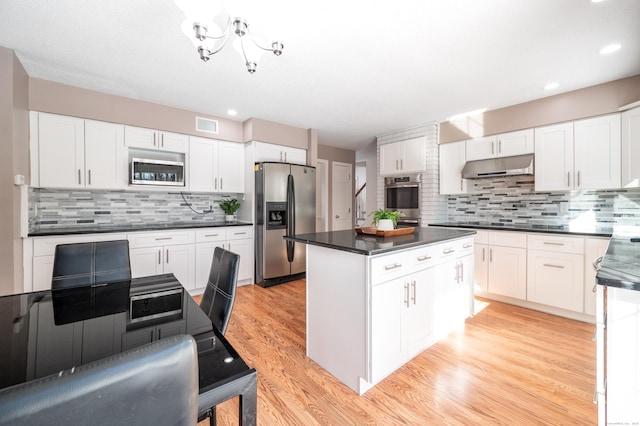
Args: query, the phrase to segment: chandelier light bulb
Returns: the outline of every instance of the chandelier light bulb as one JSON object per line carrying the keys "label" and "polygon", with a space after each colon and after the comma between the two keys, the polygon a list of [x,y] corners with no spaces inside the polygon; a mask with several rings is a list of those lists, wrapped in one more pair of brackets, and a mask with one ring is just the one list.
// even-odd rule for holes
{"label": "chandelier light bulb", "polygon": [[282,51],[284,47],[283,43],[282,43],[278,41],[274,41],[272,44],[272,50],[274,54],[274,55],[279,56],[282,54]]}

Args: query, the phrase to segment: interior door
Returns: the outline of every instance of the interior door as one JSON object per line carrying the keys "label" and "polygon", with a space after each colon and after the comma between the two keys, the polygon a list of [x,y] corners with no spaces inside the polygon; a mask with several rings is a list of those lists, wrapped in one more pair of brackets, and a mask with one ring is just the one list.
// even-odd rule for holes
{"label": "interior door", "polygon": [[353,228],[352,211],[353,189],[352,182],[352,164],[337,162],[332,162],[332,231],[351,229]]}

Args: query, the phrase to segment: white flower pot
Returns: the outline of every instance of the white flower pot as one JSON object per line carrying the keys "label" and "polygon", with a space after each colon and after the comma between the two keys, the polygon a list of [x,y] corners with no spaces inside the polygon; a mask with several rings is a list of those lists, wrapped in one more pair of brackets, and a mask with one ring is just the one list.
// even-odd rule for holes
{"label": "white flower pot", "polygon": [[377,225],[377,229],[383,231],[393,230],[394,228],[393,221],[390,219],[380,219]]}
{"label": "white flower pot", "polygon": [[235,220],[235,215],[225,215],[225,222],[234,222]]}

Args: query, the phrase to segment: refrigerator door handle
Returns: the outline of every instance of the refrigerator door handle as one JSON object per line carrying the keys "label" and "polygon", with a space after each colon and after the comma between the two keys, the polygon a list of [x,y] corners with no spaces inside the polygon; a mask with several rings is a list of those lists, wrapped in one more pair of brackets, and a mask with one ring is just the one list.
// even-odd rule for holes
{"label": "refrigerator door handle", "polygon": [[[294,180],[293,175],[289,174],[287,181],[287,229],[286,233],[288,236],[295,235],[295,193]],[[291,241],[286,241],[287,255],[288,262],[292,262],[295,256],[295,243]]]}

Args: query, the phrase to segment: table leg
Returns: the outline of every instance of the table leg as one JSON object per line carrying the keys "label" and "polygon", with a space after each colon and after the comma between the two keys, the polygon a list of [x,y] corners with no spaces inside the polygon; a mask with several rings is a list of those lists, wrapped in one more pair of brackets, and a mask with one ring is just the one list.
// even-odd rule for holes
{"label": "table leg", "polygon": [[255,426],[257,423],[257,372],[254,370],[252,374],[248,376],[245,385],[239,395],[239,424],[242,426]]}

